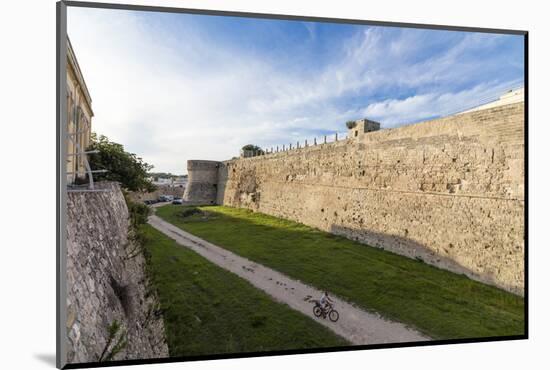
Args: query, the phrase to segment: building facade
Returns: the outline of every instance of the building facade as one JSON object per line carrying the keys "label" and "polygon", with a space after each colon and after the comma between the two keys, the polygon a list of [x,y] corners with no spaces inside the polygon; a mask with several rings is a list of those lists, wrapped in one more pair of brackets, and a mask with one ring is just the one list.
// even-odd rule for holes
{"label": "building facade", "polygon": [[67,183],[72,184],[86,178],[86,160],[84,152],[90,144],[91,138],[91,121],[94,114],[91,105],[92,101],[69,38],[67,38],[67,113]]}

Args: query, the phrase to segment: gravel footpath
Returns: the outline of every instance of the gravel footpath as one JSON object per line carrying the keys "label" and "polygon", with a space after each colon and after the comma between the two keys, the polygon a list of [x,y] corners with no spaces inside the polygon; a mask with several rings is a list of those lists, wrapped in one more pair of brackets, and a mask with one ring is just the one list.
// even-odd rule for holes
{"label": "gravel footpath", "polygon": [[254,286],[272,296],[275,300],[286,304],[292,308],[310,317],[342,337],[354,344],[373,344],[424,341],[431,339],[400,323],[386,320],[375,313],[367,312],[329,293],[334,302],[334,307],[340,314],[339,320],[334,323],[327,319],[315,318],[312,312],[313,306],[312,299],[319,299],[322,294],[320,290],[288,277],[276,271],[242,257],[195,236],[163,220],[157,216],[153,215],[148,218],[149,224],[181,245],[194,251],[213,263],[229,271],[250,282]]}

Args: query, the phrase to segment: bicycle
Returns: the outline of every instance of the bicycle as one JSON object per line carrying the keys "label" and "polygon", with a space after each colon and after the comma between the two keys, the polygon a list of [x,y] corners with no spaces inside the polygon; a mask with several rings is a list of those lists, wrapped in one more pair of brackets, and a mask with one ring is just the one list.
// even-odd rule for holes
{"label": "bicycle", "polygon": [[335,310],[331,304],[328,304],[324,307],[322,307],[319,301],[315,300],[314,302],[313,313],[316,317],[323,317],[325,320],[328,315],[329,320],[333,322],[335,322],[339,319],[339,315],[338,311]]}

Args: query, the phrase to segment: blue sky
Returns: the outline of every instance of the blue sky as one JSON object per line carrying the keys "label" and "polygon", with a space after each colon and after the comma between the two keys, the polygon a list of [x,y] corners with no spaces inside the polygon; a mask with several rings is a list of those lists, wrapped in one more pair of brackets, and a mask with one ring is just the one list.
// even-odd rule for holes
{"label": "blue sky", "polygon": [[523,83],[523,37],[519,36],[276,20],[79,8],[68,8],[68,32],[91,94],[95,113],[93,130],[121,143],[155,166],[155,170],[184,173],[187,159],[225,160],[238,155],[239,148],[248,143],[269,147],[345,131],[345,121],[352,119],[367,118],[380,121],[384,129],[444,115],[474,105],[486,96],[492,96]]}

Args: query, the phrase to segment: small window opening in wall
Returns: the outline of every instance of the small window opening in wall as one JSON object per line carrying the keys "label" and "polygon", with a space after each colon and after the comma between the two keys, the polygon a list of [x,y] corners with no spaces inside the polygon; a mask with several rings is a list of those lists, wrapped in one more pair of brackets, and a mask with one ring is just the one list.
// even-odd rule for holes
{"label": "small window opening in wall", "polygon": [[359,131],[355,130],[354,135],[356,138],[358,136],[358,132]]}

